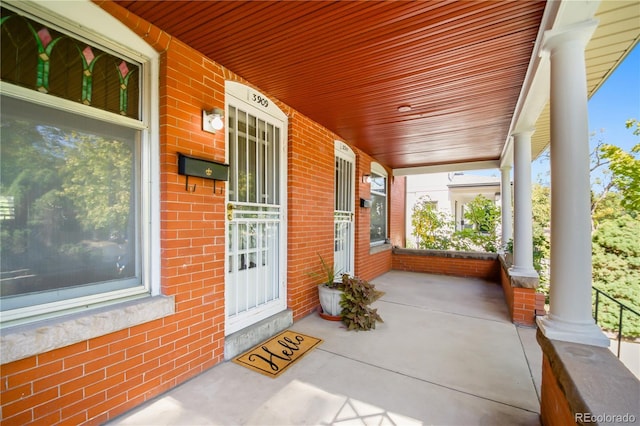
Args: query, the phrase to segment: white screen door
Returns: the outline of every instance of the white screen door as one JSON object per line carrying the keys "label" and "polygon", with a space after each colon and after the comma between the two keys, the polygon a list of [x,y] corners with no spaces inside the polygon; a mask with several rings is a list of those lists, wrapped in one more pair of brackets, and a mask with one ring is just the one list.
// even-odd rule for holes
{"label": "white screen door", "polygon": [[335,199],[334,208],[334,270],[340,274],[347,273],[353,275],[354,265],[354,210],[355,198],[354,194],[355,178],[355,154],[349,146],[340,141],[335,141],[335,188],[334,195]]}
{"label": "white screen door", "polygon": [[229,172],[227,195],[227,238],[225,300],[226,321],[225,332],[226,336],[287,308],[285,281],[286,271],[286,116],[270,100],[246,86],[232,82],[226,82],[227,133]]}

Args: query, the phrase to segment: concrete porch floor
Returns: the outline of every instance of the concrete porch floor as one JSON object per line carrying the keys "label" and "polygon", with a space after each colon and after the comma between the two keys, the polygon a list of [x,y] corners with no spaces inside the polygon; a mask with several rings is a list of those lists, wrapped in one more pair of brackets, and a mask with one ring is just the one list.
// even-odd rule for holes
{"label": "concrete porch floor", "polygon": [[292,330],[320,338],[325,341],[275,380],[230,362],[223,363],[112,421],[110,425],[363,425],[539,425],[539,389],[541,374],[541,351],[535,339],[535,329],[514,326],[509,320],[501,286],[481,280],[396,271],[392,271],[375,279],[376,288],[386,293],[375,305],[385,322],[370,332],[347,332],[341,323],[325,321],[315,314],[293,323]]}

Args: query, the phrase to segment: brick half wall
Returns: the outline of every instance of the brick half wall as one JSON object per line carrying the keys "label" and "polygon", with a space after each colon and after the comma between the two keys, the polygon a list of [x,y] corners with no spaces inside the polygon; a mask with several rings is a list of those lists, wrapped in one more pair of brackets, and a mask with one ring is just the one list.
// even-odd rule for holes
{"label": "brick half wall", "polygon": [[436,250],[422,250],[394,248],[392,258],[392,269],[397,270],[428,273],[466,277],[479,278],[498,283],[500,279],[500,266],[497,254],[493,253],[444,251]]}
{"label": "brick half wall", "polygon": [[536,337],[543,354],[541,394],[541,424],[547,426],[636,424],[640,419],[640,407],[638,400],[640,393],[640,381],[608,348],[570,342],[548,339],[539,328]]}

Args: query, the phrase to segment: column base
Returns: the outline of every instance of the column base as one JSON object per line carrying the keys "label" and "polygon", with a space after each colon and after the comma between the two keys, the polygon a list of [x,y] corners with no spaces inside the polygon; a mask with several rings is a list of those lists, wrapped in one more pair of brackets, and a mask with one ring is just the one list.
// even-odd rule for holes
{"label": "column base", "polygon": [[539,329],[547,339],[590,345],[601,347],[609,347],[610,341],[602,331],[595,323],[589,324],[579,324],[571,323],[554,318],[551,314],[543,317],[537,317],[536,322]]}
{"label": "column base", "polygon": [[539,278],[539,276],[536,270],[531,267],[530,268],[518,266],[514,265],[515,266],[510,267],[508,271],[511,276],[515,276],[535,278]]}

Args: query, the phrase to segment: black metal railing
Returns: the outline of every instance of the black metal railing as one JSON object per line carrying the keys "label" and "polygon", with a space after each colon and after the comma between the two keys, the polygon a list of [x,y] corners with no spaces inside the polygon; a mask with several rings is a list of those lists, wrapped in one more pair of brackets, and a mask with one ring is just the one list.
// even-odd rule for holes
{"label": "black metal railing", "polygon": [[598,315],[600,298],[600,294],[617,304],[619,309],[619,313],[617,335],[618,346],[617,349],[617,357],[620,358],[621,345],[623,334],[622,332],[623,328],[623,323],[624,311],[625,309],[639,317],[640,317],[640,313],[633,309],[625,305],[613,297],[595,287],[591,288],[596,291],[595,298],[595,308],[594,319],[597,325],[598,323]]}

